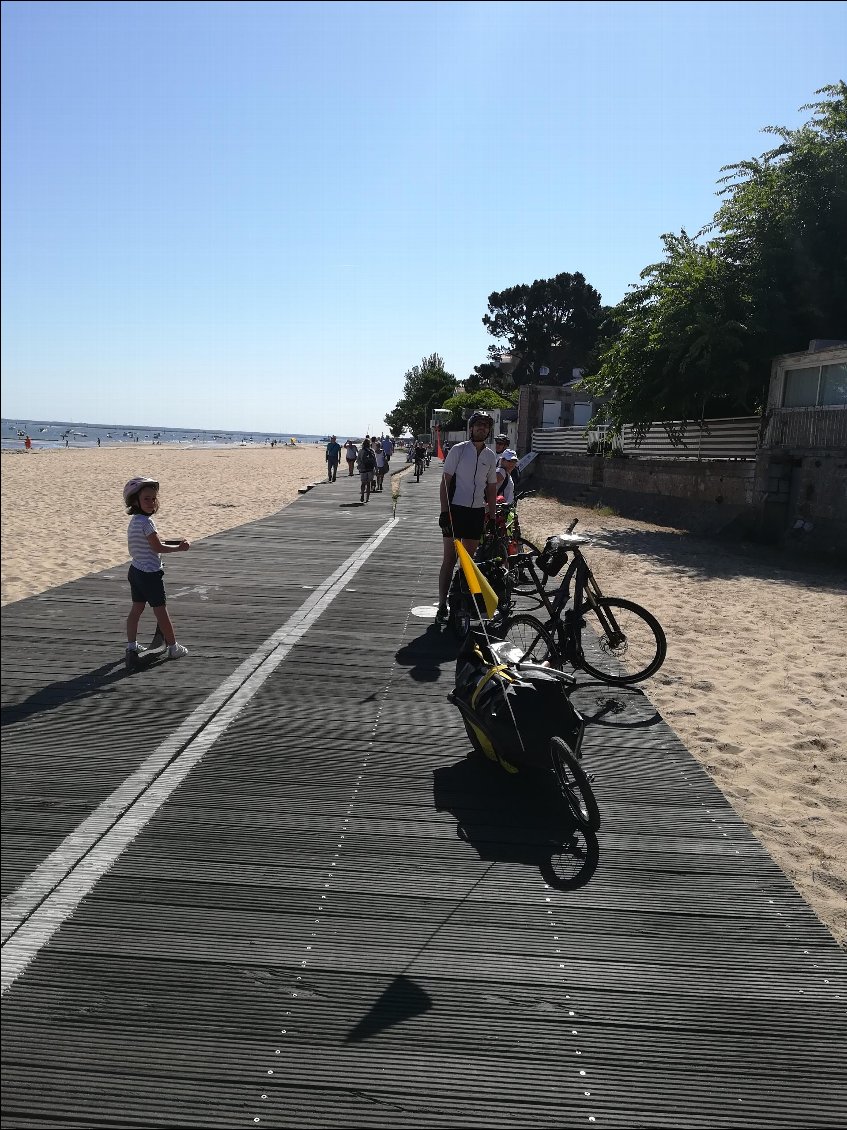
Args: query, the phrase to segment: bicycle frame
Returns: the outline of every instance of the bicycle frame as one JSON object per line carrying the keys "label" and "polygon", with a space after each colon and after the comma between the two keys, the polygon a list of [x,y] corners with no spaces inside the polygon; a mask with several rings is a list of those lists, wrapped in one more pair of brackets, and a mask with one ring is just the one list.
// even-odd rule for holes
{"label": "bicycle frame", "polygon": [[[577,619],[578,610],[587,604],[597,616],[610,641],[616,643],[623,639],[623,634],[613,615],[604,604],[603,594],[573,535],[565,533],[562,538],[574,537],[574,543],[569,546],[571,558],[564,576],[552,600],[539,578],[534,560],[528,561],[538,594],[550,618],[545,626],[554,636],[564,659],[577,666],[581,663],[583,655],[581,640],[583,621]],[[573,586],[572,608],[565,608],[570,600]]]}

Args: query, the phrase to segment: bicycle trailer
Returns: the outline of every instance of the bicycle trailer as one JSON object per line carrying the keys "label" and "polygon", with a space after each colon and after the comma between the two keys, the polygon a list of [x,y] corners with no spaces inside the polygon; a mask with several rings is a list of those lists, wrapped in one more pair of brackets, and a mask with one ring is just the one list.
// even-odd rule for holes
{"label": "bicycle trailer", "polygon": [[461,712],[468,736],[475,750],[514,774],[522,768],[551,769],[550,741],[555,737],[562,739],[574,756],[579,759],[585,723],[582,716],[572,705],[568,696],[576,681],[567,673],[515,662],[514,649],[508,642],[489,643],[479,630],[471,630],[457,657],[455,688],[447,698]]}

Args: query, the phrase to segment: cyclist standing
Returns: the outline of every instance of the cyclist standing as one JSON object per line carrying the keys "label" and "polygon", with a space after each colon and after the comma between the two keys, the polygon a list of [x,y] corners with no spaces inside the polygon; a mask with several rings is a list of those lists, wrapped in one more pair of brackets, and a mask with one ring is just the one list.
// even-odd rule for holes
{"label": "cyclist standing", "polygon": [[459,539],[472,556],[483,534],[487,511],[488,520],[493,523],[496,518],[496,453],[486,446],[493,423],[491,415],[484,411],[475,411],[468,420],[469,439],[453,445],[445,458],[440,493],[441,512],[439,522],[443,535],[443,557],[439,578],[439,603],[436,622],[445,622],[449,615],[447,596],[456,560],[455,539]]}

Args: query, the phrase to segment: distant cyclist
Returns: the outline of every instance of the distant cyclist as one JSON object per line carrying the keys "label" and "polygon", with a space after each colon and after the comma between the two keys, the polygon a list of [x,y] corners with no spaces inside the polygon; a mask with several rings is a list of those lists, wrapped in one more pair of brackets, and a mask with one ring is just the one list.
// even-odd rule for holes
{"label": "distant cyclist", "polygon": [[426,463],[426,446],[422,441],[418,440],[415,444],[414,449],[415,474],[419,476],[424,470]]}
{"label": "distant cyclist", "polygon": [[439,604],[436,621],[445,622],[449,615],[447,597],[456,560],[455,539],[459,539],[471,555],[475,552],[483,533],[487,515],[490,523],[496,520],[496,456],[494,450],[486,446],[493,423],[491,415],[484,411],[475,411],[468,420],[469,439],[453,445],[445,458],[440,493],[441,512],[439,522],[443,536],[443,557],[439,578]]}

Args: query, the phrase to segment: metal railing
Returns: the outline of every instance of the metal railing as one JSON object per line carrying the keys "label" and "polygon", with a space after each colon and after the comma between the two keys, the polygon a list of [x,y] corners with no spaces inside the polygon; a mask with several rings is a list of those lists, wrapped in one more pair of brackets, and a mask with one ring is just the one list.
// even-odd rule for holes
{"label": "metal railing", "polygon": [[826,407],[806,407],[770,409],[767,415],[762,446],[769,449],[778,448],[816,448],[847,447],[847,409],[842,406]]}

